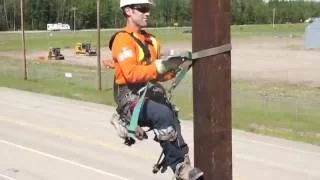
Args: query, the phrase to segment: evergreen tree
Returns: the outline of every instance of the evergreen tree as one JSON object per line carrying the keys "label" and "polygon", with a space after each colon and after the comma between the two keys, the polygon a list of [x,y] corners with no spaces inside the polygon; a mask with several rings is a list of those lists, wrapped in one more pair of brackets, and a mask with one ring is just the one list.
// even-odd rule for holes
{"label": "evergreen tree", "polygon": [[[232,24],[261,24],[272,23],[273,9],[276,9],[276,16],[275,23],[294,23],[303,22],[306,18],[320,16],[320,2],[296,0],[270,0],[267,2],[263,0],[232,0]],[[87,29],[96,28],[96,0],[91,0],[25,0],[25,28],[31,30],[35,29],[40,30],[46,29],[46,24],[51,23],[68,23],[73,28],[73,12],[72,8],[76,8],[76,27],[79,29]],[[156,7],[151,11],[150,26],[155,27],[173,26],[176,22],[179,26],[192,26],[192,4],[193,0],[154,0]],[[0,30],[12,30],[20,28],[20,0],[0,0]],[[119,0],[101,0],[101,28],[118,28],[124,26],[124,19],[119,8]]]}

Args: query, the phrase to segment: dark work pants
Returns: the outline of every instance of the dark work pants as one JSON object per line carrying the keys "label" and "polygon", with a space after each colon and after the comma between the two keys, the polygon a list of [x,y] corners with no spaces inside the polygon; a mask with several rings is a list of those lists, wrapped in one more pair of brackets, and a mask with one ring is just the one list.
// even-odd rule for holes
{"label": "dark work pants", "polygon": [[171,167],[171,168],[175,173],[176,165],[184,160],[184,156],[187,152],[188,147],[183,138],[181,134],[181,128],[180,123],[174,115],[174,112],[166,105],[150,100],[146,100],[140,113],[138,122],[141,127],[149,127],[153,129],[165,129],[170,126],[174,128],[178,134],[176,140],[172,141],[158,141],[163,149],[165,157],[165,161],[166,165]]}

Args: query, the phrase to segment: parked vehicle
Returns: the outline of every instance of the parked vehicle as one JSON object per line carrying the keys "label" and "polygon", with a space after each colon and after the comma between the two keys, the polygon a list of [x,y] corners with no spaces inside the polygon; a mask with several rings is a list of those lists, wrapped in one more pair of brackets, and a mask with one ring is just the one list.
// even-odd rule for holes
{"label": "parked vehicle", "polygon": [[74,47],[75,54],[80,55],[95,56],[97,55],[96,50],[92,48],[90,43],[76,43],[75,48]]}
{"label": "parked vehicle", "polygon": [[63,54],[61,54],[61,52],[60,48],[50,48],[48,54],[48,59],[50,60],[54,59],[55,60],[63,60],[65,59]]}
{"label": "parked vehicle", "polygon": [[70,25],[68,24],[58,23],[54,23],[56,24],[47,24],[47,30],[50,31],[57,31],[70,30]]}

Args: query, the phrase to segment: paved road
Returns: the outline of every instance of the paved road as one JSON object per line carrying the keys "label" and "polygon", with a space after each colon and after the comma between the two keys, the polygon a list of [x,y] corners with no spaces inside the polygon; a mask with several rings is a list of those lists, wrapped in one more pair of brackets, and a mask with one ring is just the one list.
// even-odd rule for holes
{"label": "paved road", "polygon": [[[141,142],[130,148],[122,145],[120,139],[116,137],[107,120],[110,116],[113,108],[108,106],[21,91],[4,88],[0,88],[0,180],[68,180],[72,179],[83,180],[127,180],[135,179],[139,180],[150,179],[156,180],[165,179],[171,179],[171,172],[160,175],[152,175],[151,168],[156,159],[161,148],[151,140]],[[233,163],[235,180],[268,180],[272,179],[291,180],[320,180],[320,147],[252,134],[233,130]],[[193,151],[192,134],[192,124],[184,121],[183,126],[184,133]]]}

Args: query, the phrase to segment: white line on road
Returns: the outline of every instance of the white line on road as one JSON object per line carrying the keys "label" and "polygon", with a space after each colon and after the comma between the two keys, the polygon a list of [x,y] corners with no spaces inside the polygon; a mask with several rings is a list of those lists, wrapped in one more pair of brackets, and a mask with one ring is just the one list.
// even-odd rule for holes
{"label": "white line on road", "polygon": [[4,178],[8,180],[17,180],[15,179],[14,179],[8,176],[0,174],[0,177]]}
{"label": "white line on road", "polygon": [[[69,160],[59,157],[46,153],[30,148],[16,144],[4,140],[0,140],[0,144],[1,143],[8,145],[24,150],[41,155],[46,157],[64,162],[65,162],[72,165],[83,168],[89,170],[94,171],[94,172],[109,176],[115,178],[123,180],[131,180],[131,179],[124,177],[111,173],[98,169],[82,164]],[[9,179],[12,180],[14,179]]]}
{"label": "white line on road", "polygon": [[73,132],[63,131],[56,129],[54,129],[29,123],[25,123],[21,121],[17,121],[17,120],[4,117],[4,118],[0,116],[0,122],[3,121],[13,124],[17,125],[34,130],[42,132],[48,134],[50,134],[70,139],[79,141],[83,143],[93,145],[97,145],[107,149],[133,156],[147,160],[156,160],[157,156],[152,153],[144,152],[143,156],[136,148],[136,150],[130,149],[132,150],[128,150],[122,146],[120,147],[113,144],[109,144],[102,141],[97,140],[89,138],[85,136],[80,136],[77,134]]}

